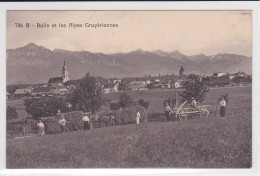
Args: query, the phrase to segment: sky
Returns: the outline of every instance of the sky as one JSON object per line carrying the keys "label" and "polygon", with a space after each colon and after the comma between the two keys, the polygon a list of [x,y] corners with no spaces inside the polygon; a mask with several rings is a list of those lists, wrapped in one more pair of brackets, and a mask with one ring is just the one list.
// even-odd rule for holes
{"label": "sky", "polygon": [[[27,45],[29,43],[34,43],[52,50],[57,49],[63,49],[73,51],[84,51],[105,53],[108,54],[122,52],[122,53],[129,52],[139,49],[149,51],[162,50],[168,52],[178,51],[186,55],[195,55],[200,54],[213,55],[221,53],[226,53],[243,55],[252,57],[252,11],[7,11],[7,49],[13,49]],[[119,27],[85,27],[85,23],[92,24],[102,23],[105,24],[115,24]],[[49,27],[42,28],[36,27],[37,23],[44,23],[49,24]],[[82,24],[80,28],[69,27],[68,23]],[[23,28],[17,27],[15,23],[23,23]],[[59,23],[67,25],[65,27],[58,27]],[[29,28],[24,27],[26,23],[30,24]],[[56,23],[56,27],[51,26]]]}

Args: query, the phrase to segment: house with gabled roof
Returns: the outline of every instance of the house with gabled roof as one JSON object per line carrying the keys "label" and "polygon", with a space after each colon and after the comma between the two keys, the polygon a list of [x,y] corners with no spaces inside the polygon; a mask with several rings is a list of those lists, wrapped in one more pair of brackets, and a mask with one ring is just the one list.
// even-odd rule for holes
{"label": "house with gabled roof", "polygon": [[37,87],[33,89],[32,92],[32,96],[38,97],[39,96],[46,96],[50,95],[50,92],[51,88],[49,87]]}
{"label": "house with gabled roof", "polygon": [[12,95],[8,92],[6,92],[6,99],[9,99],[11,96]]}
{"label": "house with gabled roof", "polygon": [[60,93],[60,90],[56,88],[52,87],[37,87],[33,89],[32,92],[32,96],[38,97],[43,96],[51,96],[56,95]]}
{"label": "house with gabled roof", "polygon": [[113,83],[111,84],[105,84],[103,88],[103,92],[107,94],[108,93],[113,92],[117,92],[118,90],[119,83],[114,83],[116,84]]}
{"label": "house with gabled roof", "polygon": [[219,77],[215,76],[209,77],[213,84],[213,86],[223,86],[230,85],[231,81],[230,77],[228,76],[230,75],[223,75],[225,76],[221,76]]}
{"label": "house with gabled roof", "polygon": [[16,98],[20,98],[27,97],[31,95],[31,90],[29,88],[26,88],[22,89],[17,89],[14,94],[15,99]]}
{"label": "house with gabled roof", "polygon": [[213,76],[214,77],[221,77],[225,75],[225,73],[221,72],[216,72],[218,73],[214,73]]}
{"label": "house with gabled roof", "polygon": [[136,91],[137,90],[148,90],[147,85],[145,81],[133,81],[129,83],[129,89],[132,90]]}

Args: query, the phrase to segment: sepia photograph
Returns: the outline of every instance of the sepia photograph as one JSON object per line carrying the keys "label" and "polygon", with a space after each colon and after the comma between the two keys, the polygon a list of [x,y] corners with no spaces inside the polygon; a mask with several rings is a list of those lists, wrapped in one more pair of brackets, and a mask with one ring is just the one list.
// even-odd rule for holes
{"label": "sepia photograph", "polygon": [[250,169],[252,165],[252,69],[253,18],[251,10],[113,10],[109,11],[99,10],[72,11],[64,10],[6,10],[6,17],[6,169],[36,169],[115,168],[206,169]]}

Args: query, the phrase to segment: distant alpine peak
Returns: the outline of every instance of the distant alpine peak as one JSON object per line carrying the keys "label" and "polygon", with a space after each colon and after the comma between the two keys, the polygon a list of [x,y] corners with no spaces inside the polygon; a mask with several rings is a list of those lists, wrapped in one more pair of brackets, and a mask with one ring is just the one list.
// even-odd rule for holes
{"label": "distant alpine peak", "polygon": [[22,50],[26,49],[24,50],[50,50],[42,46],[37,45],[34,43],[30,43],[22,47],[16,49],[21,50],[22,48]]}
{"label": "distant alpine peak", "polygon": [[182,54],[177,50],[176,50],[171,53],[173,54]]}
{"label": "distant alpine peak", "polygon": [[139,53],[144,54],[148,52],[141,49],[136,49],[138,50],[135,50],[129,53]]}
{"label": "distant alpine peak", "polygon": [[34,43],[30,43],[26,45],[25,44],[24,48],[31,48],[32,49],[41,47],[43,46],[39,46]]}
{"label": "distant alpine peak", "polygon": [[38,47],[39,46],[34,43],[29,43],[25,46],[34,46]]}

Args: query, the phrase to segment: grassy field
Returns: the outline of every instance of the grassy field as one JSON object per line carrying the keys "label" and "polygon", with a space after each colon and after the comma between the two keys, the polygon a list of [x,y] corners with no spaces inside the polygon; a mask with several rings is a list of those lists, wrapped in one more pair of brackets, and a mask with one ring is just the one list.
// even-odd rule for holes
{"label": "grassy field", "polygon": [[[150,123],[138,125],[129,125],[96,129],[89,131],[79,131],[62,134],[48,135],[41,137],[36,137],[7,140],[7,168],[111,168],[147,168],[151,167],[160,168],[245,168],[251,167],[252,161],[252,105],[251,88],[237,87],[239,88],[233,88],[213,89],[209,91],[205,104],[210,104],[210,116],[206,119],[197,119],[182,121],[162,122],[162,119],[157,119],[155,123]],[[174,96],[174,91],[150,91],[146,92],[128,92],[135,99],[144,99],[150,102],[148,113],[163,113],[162,104],[163,99],[169,96]],[[218,114],[214,117],[215,106],[217,97],[225,93],[229,94],[229,103],[227,107],[227,117],[221,118]],[[113,99],[118,98],[118,93],[106,95]]]}
{"label": "grassy field", "polygon": [[[215,111],[216,105],[216,101],[220,96],[224,94],[228,94],[229,96],[229,101],[230,101],[227,107],[227,113],[228,115],[232,115],[232,111],[234,116],[237,112],[239,115],[242,111],[243,114],[245,109],[247,113],[248,112],[251,112],[252,94],[251,90],[253,89],[250,87],[227,87],[225,88],[216,88],[210,89],[206,97],[204,104],[210,105],[209,109],[211,114],[209,115],[213,116]],[[159,113],[164,113],[163,104],[163,100],[169,97],[174,99],[175,95],[175,91],[173,90],[150,90],[148,91],[130,91],[126,93],[130,95],[130,96],[134,98],[134,100],[143,99],[149,102],[148,114]],[[112,100],[117,100],[119,99],[119,95],[120,93],[115,92],[110,94],[105,94],[105,98],[106,97]],[[241,110],[239,106],[237,106],[237,102],[243,106]]]}

